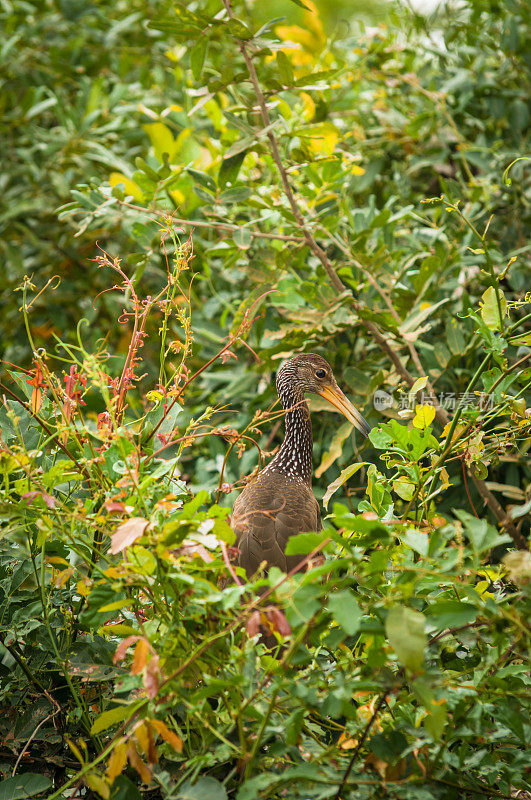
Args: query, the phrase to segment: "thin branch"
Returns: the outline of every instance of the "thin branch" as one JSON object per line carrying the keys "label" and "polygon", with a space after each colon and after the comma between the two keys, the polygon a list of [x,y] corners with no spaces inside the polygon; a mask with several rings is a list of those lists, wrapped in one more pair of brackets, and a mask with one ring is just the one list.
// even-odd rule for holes
{"label": "thin branch", "polygon": [[233,566],[230,561],[226,544],[223,540],[221,543],[221,549],[223,557],[224,562],[236,585],[241,586],[242,584]]}
{"label": "thin branch", "polygon": [[[271,148],[271,152],[279,173],[285,193],[296,222],[309,248],[319,259],[328,276],[333,287],[341,294],[347,290],[335,271],[325,251],[319,246],[307,225],[297,202],[281,157],[277,139],[273,131],[265,97],[261,88],[251,55],[252,44],[240,39],[236,39],[241,53],[246,65],[258,104],[262,120]],[[348,300],[364,326],[378,345],[388,356],[400,376],[411,389],[416,380],[405,367],[399,355],[390,345],[387,337],[382,334],[374,322],[363,318],[363,307],[352,295]],[[507,530],[517,548],[527,547],[524,538],[518,531],[505,511],[483,481],[477,478],[470,472],[473,481],[478,491],[496,518],[499,524]],[[449,416],[433,396],[436,420],[444,427],[449,421]],[[234,18],[231,0],[223,0],[228,16]]]}
{"label": "thin branch", "polygon": [[348,780],[350,773],[362,747],[365,742],[374,722],[382,707],[386,703],[387,697],[389,692],[384,692],[381,696],[370,719],[367,724],[350,760],[347,768],[336,793],[334,796],[334,800],[340,800],[341,795]]}
{"label": "thin branch", "polygon": [[36,727],[21,751],[17,759],[12,771],[12,777],[14,777],[20,762],[25,754],[29,748],[32,742],[39,730],[47,721],[51,719],[59,713],[60,709],[58,709],[44,718]]}
{"label": "thin branch", "polygon": [[213,220],[193,220],[175,217],[172,213],[162,211],[152,208],[147,208],[123,201],[117,199],[117,202],[120,206],[146,214],[156,216],[162,219],[170,219],[174,224],[194,228],[204,228],[222,230],[234,233],[245,227],[253,238],[260,238],[270,240],[276,240],[301,244],[305,242],[304,238],[292,235],[286,235],[271,233],[266,233],[247,226],[220,222]]}
{"label": "thin branch", "polygon": [[[285,168],[281,158],[277,139],[271,128],[271,122],[264,94],[261,89],[257,74],[249,50],[249,44],[243,40],[237,39],[238,45],[244,59],[258,103],[263,124],[267,131],[267,135],[271,148],[272,155],[280,175],[284,190],[292,212],[308,246],[321,262],[335,289],[341,293],[347,289],[336,273],[325,252],[317,243],[307,226],[296,200]],[[222,0],[230,18],[234,18],[234,14],[232,9],[231,0]]]}
{"label": "thin branch", "polygon": [[175,670],[162,682],[159,688],[159,692],[184,671],[219,639],[222,639],[234,630],[240,627],[248,616],[282,585],[305,566],[325,547],[333,540],[326,538],[294,567],[279,580],[274,586],[270,587],[262,594],[249,603],[241,614],[227,626],[215,634],[208,640],[201,645]]}

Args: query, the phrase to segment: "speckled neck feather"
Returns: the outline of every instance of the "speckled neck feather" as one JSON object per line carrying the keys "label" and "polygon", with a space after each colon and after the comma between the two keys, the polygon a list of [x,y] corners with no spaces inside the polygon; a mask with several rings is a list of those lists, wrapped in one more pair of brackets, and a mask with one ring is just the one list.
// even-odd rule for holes
{"label": "speckled neck feather", "polygon": [[292,477],[298,477],[311,488],[313,445],[312,429],[309,409],[303,394],[295,385],[296,377],[295,370],[289,370],[289,364],[277,373],[277,390],[282,407],[286,410],[285,421],[285,435],[284,440],[278,453],[263,472],[276,472]]}

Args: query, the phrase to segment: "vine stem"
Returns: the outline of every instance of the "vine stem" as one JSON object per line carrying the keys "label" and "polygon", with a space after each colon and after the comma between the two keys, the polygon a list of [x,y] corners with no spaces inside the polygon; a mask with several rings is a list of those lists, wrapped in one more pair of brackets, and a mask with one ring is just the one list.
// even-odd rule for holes
{"label": "vine stem", "polygon": [[79,472],[89,481],[93,478],[86,469],[61,441],[57,432],[53,432],[46,422],[41,418],[39,414],[32,409],[31,406],[10,389],[0,380],[0,390],[8,395],[21,405],[38,423],[47,434],[51,440],[55,439],[57,445],[68,457],[76,466]]}

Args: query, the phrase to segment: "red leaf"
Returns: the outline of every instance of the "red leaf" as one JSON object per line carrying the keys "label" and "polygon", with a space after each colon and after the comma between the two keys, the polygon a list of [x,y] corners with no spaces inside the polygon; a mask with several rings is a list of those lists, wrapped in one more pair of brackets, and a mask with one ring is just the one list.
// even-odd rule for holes
{"label": "red leaf", "polygon": [[247,634],[248,632],[249,637],[254,637],[259,633],[260,627],[260,611],[254,611],[249,618],[246,624]]}
{"label": "red leaf", "polygon": [[144,687],[147,695],[150,699],[154,699],[158,695],[160,674],[159,659],[159,655],[154,655],[149,662],[145,671],[144,678]]}
{"label": "red leaf", "polygon": [[284,614],[276,606],[269,606],[266,611],[266,615],[272,626],[273,630],[277,631],[280,635],[285,637],[291,635],[291,628]]}
{"label": "red leaf", "polygon": [[119,644],[113,657],[113,663],[117,663],[123,659],[128,648],[132,644],[140,639],[141,637],[137,635],[131,635],[127,637]]}
{"label": "red leaf", "polygon": [[111,542],[110,553],[115,554],[121,552],[127,547],[133,544],[144,532],[149,522],[143,518],[139,517],[132,517],[117,528],[111,538]]}
{"label": "red leaf", "polygon": [[36,497],[41,497],[48,508],[51,509],[56,505],[57,501],[54,497],[44,492],[36,491],[30,491],[21,496],[23,500],[24,498],[29,506]]}

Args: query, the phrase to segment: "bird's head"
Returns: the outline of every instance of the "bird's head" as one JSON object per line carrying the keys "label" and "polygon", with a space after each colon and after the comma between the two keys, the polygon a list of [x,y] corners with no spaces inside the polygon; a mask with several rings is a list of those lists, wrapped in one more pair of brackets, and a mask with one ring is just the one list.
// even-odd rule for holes
{"label": "bird's head", "polygon": [[321,355],[310,353],[298,355],[284,362],[277,373],[276,384],[278,393],[280,397],[288,393],[295,396],[310,393],[318,394],[329,402],[367,437],[370,427],[361,414],[348,399],[339,387],[328,362]]}

